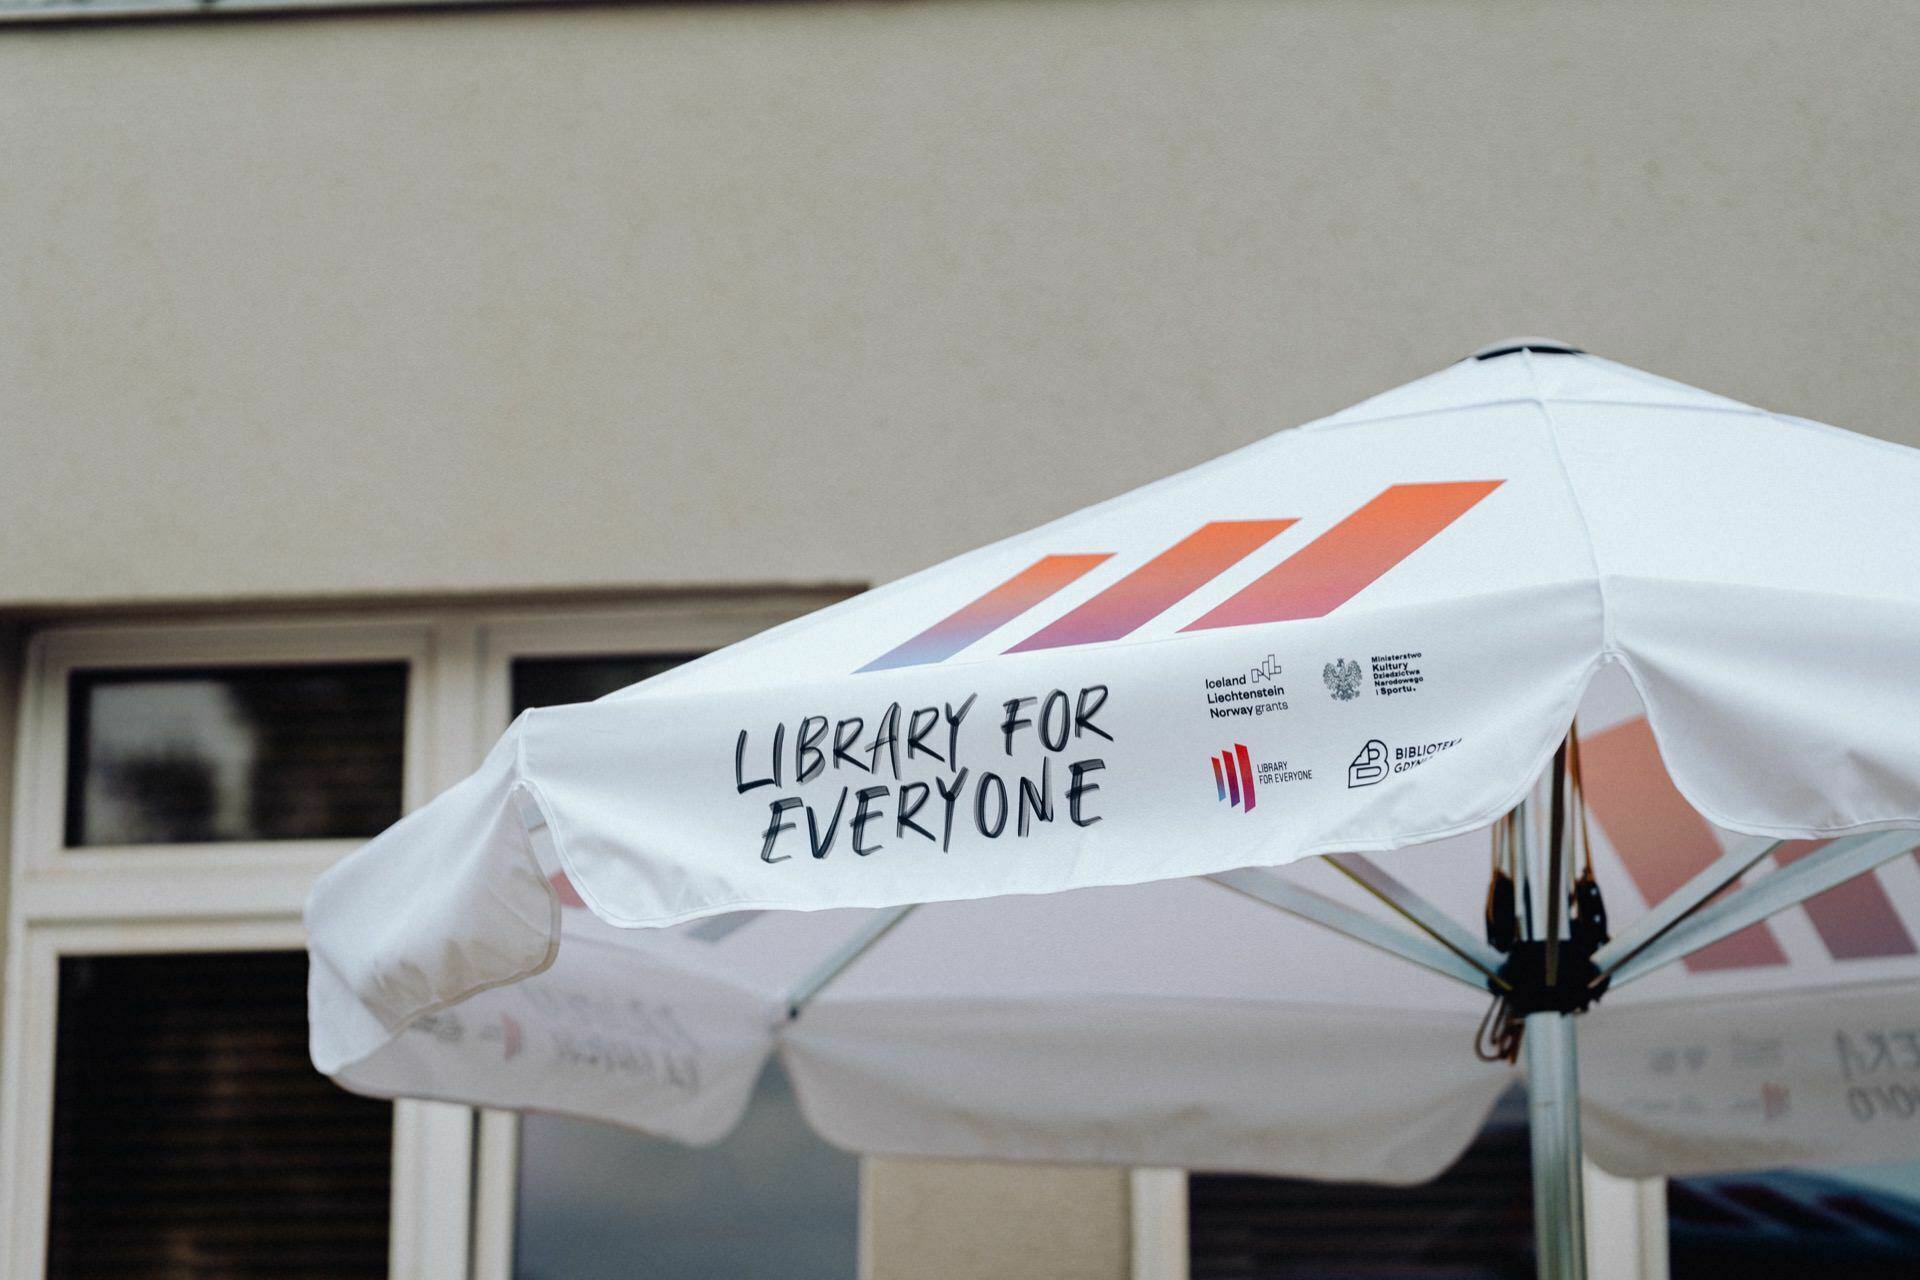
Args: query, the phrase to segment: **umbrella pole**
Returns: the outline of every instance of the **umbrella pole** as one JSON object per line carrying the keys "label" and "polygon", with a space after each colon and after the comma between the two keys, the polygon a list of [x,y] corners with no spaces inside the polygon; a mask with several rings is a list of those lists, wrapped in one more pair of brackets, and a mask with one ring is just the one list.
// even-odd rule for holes
{"label": "umbrella pole", "polygon": [[[1523,1042],[1526,1059],[1536,1251],[1538,1280],[1587,1280],[1576,1024],[1573,1015],[1544,1010],[1526,1015]],[[1533,865],[1540,854],[1535,827],[1536,793],[1517,806],[1521,870],[1541,873],[1547,869]],[[1565,897],[1558,833],[1549,831],[1546,842],[1555,854],[1544,892],[1548,902],[1557,906]],[[1558,947],[1558,911],[1549,909],[1549,947]],[[1530,907],[1538,873],[1522,880],[1522,902]],[[1552,784],[1556,797],[1562,782],[1557,755]],[[1521,934],[1531,936],[1533,917],[1528,913],[1521,922]],[[1563,815],[1557,802],[1552,807],[1552,820],[1557,824]]]}
{"label": "umbrella pole", "polygon": [[1526,1016],[1524,1042],[1526,1056],[1537,1267],[1539,1280],[1586,1280],[1586,1256],[1575,1016],[1544,1011]]}

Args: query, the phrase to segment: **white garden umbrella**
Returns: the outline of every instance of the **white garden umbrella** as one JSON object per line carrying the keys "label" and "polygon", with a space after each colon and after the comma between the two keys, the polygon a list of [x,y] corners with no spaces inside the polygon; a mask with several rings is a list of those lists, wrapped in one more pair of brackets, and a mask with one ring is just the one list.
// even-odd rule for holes
{"label": "white garden umbrella", "polygon": [[[807,1116],[829,1139],[866,1151],[1207,1167],[1396,1182],[1429,1178],[1458,1154],[1509,1077],[1468,1045],[1493,991],[1508,1013],[1484,1038],[1508,1049],[1525,1021],[1543,1275],[1581,1274],[1574,1011],[1586,1009],[1586,1135],[1601,1164],[1634,1174],[1907,1155],[1920,1146],[1913,1004],[1920,889],[1904,828],[1920,824],[1920,519],[1912,505],[1920,454],[1740,404],[1548,343],[1518,342],[1190,471],[831,608],[599,701],[522,715],[477,773],[323,876],[309,903],[314,1062],[351,1089],[587,1114],[697,1143],[725,1134],[769,1053],[783,1052]],[[1521,906],[1481,927],[1490,826],[1510,833]],[[1579,709],[1595,830],[1584,840],[1562,743]],[[1603,945],[1585,862],[1625,929]]]}

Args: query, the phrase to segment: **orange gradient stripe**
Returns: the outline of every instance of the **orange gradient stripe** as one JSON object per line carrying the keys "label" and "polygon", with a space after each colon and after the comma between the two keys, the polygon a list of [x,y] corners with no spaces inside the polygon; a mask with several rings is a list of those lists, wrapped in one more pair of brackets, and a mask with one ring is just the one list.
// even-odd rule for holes
{"label": "orange gradient stripe", "polygon": [[[1869,871],[1806,900],[1802,906],[1834,960],[1908,956],[1916,953],[1916,946],[1877,876]],[[1778,866],[1786,867],[1830,843],[1824,840],[1789,841],[1773,853]]]}
{"label": "orange gradient stripe", "polygon": [[1123,638],[1193,592],[1298,521],[1287,519],[1211,522],[1089,600],[1007,651],[1013,653],[1095,643]]}
{"label": "orange gradient stripe", "polygon": [[586,904],[564,871],[556,871],[547,878],[562,908],[584,909]]}
{"label": "orange gradient stripe", "polygon": [[863,672],[935,663],[952,656],[1041,602],[1111,557],[1111,553],[1047,556],[859,670]]}
{"label": "orange gradient stripe", "polygon": [[1502,484],[1503,480],[1394,485],[1184,630],[1189,631],[1322,617],[1338,608],[1400,563]]}
{"label": "orange gradient stripe", "polygon": [[[1587,801],[1648,907],[1656,906],[1722,855],[1722,848],[1712,829],[1678,791],[1664,767],[1648,722],[1640,717],[1581,740],[1580,748]],[[1689,970],[1702,971],[1786,964],[1787,959],[1770,927],[1760,921],[1688,956],[1684,962]]]}

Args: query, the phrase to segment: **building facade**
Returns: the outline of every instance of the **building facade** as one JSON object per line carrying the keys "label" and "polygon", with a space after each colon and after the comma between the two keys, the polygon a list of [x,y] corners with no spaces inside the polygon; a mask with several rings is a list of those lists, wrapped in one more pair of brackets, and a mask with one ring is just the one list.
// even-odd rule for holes
{"label": "building facade", "polygon": [[[249,974],[257,1001],[279,1000],[273,961],[115,970],[114,958],[297,955],[305,883],[357,837],[466,773],[516,705],[695,653],[1328,412],[1515,333],[1542,333],[1751,402],[1920,445],[1919,15],[1900,3],[1594,4],[1191,0],[444,7],[104,18],[80,0],[0,4],[0,757],[6,758],[0,1270],[58,1275],[106,1232],[77,1188],[120,1175],[57,1097],[117,1097],[81,1066],[140,1033],[140,1009]],[[869,1161],[851,1173],[793,1152],[770,1094],[766,1152],[845,1194],[824,1208],[783,1188],[785,1212],[850,1223],[821,1248],[875,1276],[1171,1276],[1188,1256],[1178,1175]],[[542,1151],[586,1149],[592,1139],[422,1102],[365,1122],[386,1164],[341,1196],[377,1201],[382,1236],[338,1232],[407,1278],[534,1276],[529,1231],[563,1243],[591,1229],[529,1212]],[[1619,1231],[1599,1234],[1612,1275],[1651,1275],[1662,1265],[1657,1193],[1597,1183]],[[748,1206],[759,1190],[725,1159],[671,1171]],[[324,744],[300,737],[302,697],[357,709]],[[152,999],[120,1009],[98,993],[145,984]],[[166,1023],[138,1059],[152,1064],[182,1031]]]}

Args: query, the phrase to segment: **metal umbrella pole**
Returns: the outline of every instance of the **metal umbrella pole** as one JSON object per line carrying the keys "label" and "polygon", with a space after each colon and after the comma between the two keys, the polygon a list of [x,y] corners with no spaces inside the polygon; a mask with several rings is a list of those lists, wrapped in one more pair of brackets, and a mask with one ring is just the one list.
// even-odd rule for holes
{"label": "metal umbrella pole", "polygon": [[[1543,1011],[1525,1015],[1523,1044],[1526,1064],[1537,1277],[1541,1280],[1585,1280],[1587,1272],[1576,1023],[1574,1013]],[[1562,932],[1562,908],[1568,896],[1559,843],[1550,837],[1546,844],[1554,851],[1545,867],[1537,863],[1534,824],[1537,803],[1531,795],[1520,803],[1517,812],[1522,861],[1531,882],[1542,887],[1541,913],[1523,913],[1523,920],[1546,919],[1549,984],[1553,979]],[[1556,826],[1561,820],[1561,778],[1556,768],[1548,820]]]}
{"label": "metal umbrella pole", "polygon": [[[1521,997],[1515,985],[1561,980],[1570,987],[1586,975],[1559,972],[1558,951],[1566,932],[1564,866],[1532,866],[1535,848],[1531,821],[1539,808],[1530,796],[1517,807],[1518,861],[1522,882],[1515,924],[1530,967],[1518,966],[1361,854],[1332,855],[1326,861],[1417,928],[1419,934],[1408,933],[1298,885],[1269,869],[1251,868],[1214,874],[1212,881],[1471,986],[1510,1000]],[[1524,1016],[1537,1264],[1539,1280],[1584,1280],[1587,1275],[1575,1014],[1544,1010]],[[1534,923],[1546,921],[1545,939],[1534,937]],[[1526,898],[1540,896],[1537,907]]]}
{"label": "metal umbrella pole", "polygon": [[1585,1280],[1587,1272],[1575,1015],[1546,1012],[1529,1015],[1525,1020],[1525,1043],[1537,1268],[1539,1280]]}

